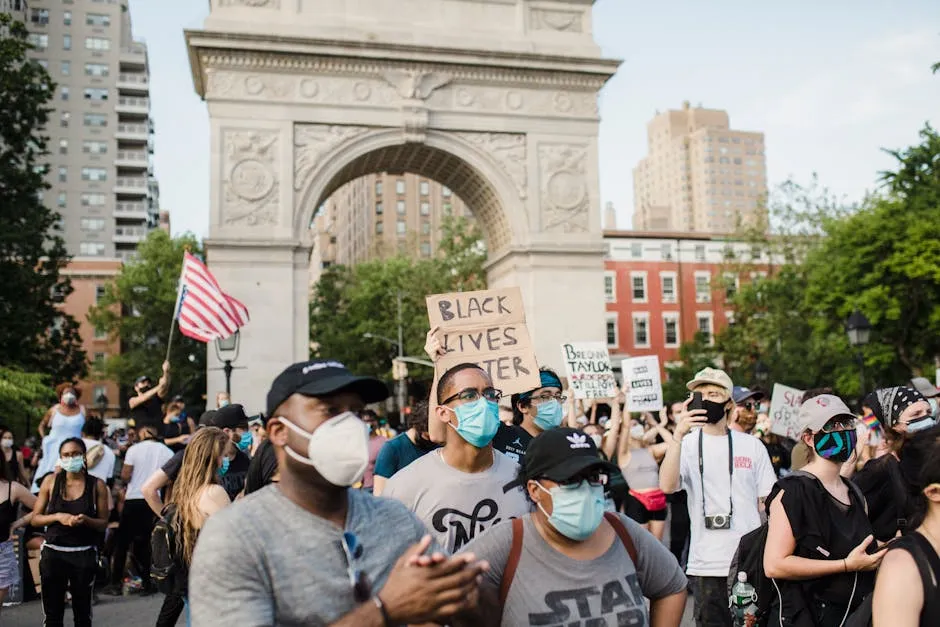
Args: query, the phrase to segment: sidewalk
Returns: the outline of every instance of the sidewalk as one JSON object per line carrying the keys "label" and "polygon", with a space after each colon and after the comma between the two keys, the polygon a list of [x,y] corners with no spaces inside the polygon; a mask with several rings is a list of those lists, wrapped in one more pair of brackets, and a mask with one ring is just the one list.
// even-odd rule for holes
{"label": "sidewalk", "polygon": [[[155,624],[164,596],[159,593],[148,597],[131,596],[127,597],[110,597],[102,596],[99,603],[93,607],[93,622],[96,627],[122,627],[126,626],[143,627]],[[38,600],[12,608],[3,608],[0,614],[0,624],[4,627],[40,627],[43,622],[42,606]],[[65,627],[73,627],[73,622],[70,606],[65,613]],[[177,625],[185,625],[185,619],[181,617]]]}

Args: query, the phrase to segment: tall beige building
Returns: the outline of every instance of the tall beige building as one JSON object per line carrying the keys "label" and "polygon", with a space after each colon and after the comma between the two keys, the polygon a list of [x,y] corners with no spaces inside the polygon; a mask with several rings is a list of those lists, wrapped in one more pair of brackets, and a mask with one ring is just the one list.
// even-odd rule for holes
{"label": "tall beige building", "polygon": [[441,235],[441,227],[446,216],[461,216],[473,219],[467,206],[447,188],[436,182],[413,174],[398,174],[380,173],[359,178],[338,189],[324,204],[318,212],[311,227],[315,232],[315,242],[312,260],[312,274],[315,282],[323,268],[333,264],[353,265],[366,260],[391,256],[401,252],[420,257],[430,257],[437,252]]}
{"label": "tall beige building", "polygon": [[648,154],[634,169],[634,196],[635,204],[633,228],[637,230],[656,231],[731,233],[741,225],[757,224],[764,217],[767,188],[763,133],[731,130],[727,111],[691,107],[686,101],[681,109],[658,114],[648,125]]}
{"label": "tall beige building", "polygon": [[159,226],[158,188],[151,166],[153,128],[150,115],[148,54],[145,44],[133,40],[129,0],[29,0],[25,15],[34,49],[30,56],[46,68],[57,86],[47,129],[51,188],[44,193],[44,201],[62,215],[61,228],[68,252],[77,257],[129,259],[150,230]]}

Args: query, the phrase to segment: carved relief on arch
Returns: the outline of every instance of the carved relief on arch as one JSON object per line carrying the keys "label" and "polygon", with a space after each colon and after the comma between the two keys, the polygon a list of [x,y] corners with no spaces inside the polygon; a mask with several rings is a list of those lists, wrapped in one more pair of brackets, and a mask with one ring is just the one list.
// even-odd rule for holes
{"label": "carved relief on arch", "polygon": [[497,163],[502,171],[506,173],[513,182],[520,199],[526,199],[528,194],[526,136],[522,134],[458,132],[453,134],[470,143]]}
{"label": "carved relief on arch", "polygon": [[220,7],[239,7],[241,6],[255,8],[280,9],[280,0],[217,0]]}
{"label": "carved relief on arch", "polygon": [[299,207],[301,196],[310,178],[316,170],[320,166],[325,155],[342,144],[368,132],[371,128],[363,126],[320,125],[312,124],[297,124],[294,128],[294,178],[295,206]]}
{"label": "carved relief on arch", "polygon": [[587,178],[587,147],[579,144],[553,143],[541,143],[538,148],[541,210],[541,230],[545,232],[566,233],[582,233],[589,231],[589,216],[590,196]]}
{"label": "carved relief on arch", "polygon": [[280,184],[278,177],[280,163],[279,144],[279,132],[269,130],[225,129],[222,133],[223,150],[222,167],[222,181],[223,193],[221,211],[221,223],[226,226],[249,225],[277,225],[279,220],[278,211]]}

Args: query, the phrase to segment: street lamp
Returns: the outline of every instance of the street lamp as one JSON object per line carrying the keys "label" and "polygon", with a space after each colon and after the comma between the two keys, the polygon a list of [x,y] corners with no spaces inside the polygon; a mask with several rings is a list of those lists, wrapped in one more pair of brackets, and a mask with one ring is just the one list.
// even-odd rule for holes
{"label": "street lamp", "polygon": [[859,366],[861,390],[861,396],[865,396],[866,388],[864,362],[864,358],[862,348],[869,343],[871,328],[871,324],[867,317],[856,308],[846,321],[845,326],[849,342],[856,350],[856,356]]}
{"label": "street lamp", "polygon": [[96,404],[98,407],[103,419],[105,417],[108,406],[109,400],[105,393],[101,391],[95,399]]}
{"label": "street lamp", "polygon": [[236,360],[239,352],[240,338],[240,334],[237,329],[234,334],[225,338],[216,338],[215,347],[218,360],[223,362],[224,366],[223,369],[225,376],[225,384],[226,394],[231,395],[231,376],[233,369],[232,362]]}
{"label": "street lamp", "polygon": [[756,381],[762,388],[766,388],[766,384],[769,379],[770,373],[770,369],[762,360],[758,359],[754,366],[754,377]]}

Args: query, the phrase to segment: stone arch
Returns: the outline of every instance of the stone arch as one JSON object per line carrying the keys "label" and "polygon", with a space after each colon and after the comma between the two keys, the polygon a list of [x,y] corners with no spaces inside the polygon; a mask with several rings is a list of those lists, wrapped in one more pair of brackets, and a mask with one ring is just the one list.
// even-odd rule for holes
{"label": "stone arch", "polygon": [[[428,132],[424,143],[404,143],[399,129],[357,129],[353,127],[319,127],[311,133],[311,127],[298,126],[295,130],[295,168],[297,199],[293,226],[298,239],[303,237],[318,207],[343,185],[357,178],[382,171],[409,172],[431,179],[448,187],[467,204],[479,222],[490,253],[500,252],[515,244],[523,243],[528,230],[524,200],[525,135],[508,134]],[[311,144],[309,135],[321,138],[326,136],[343,137],[337,145],[321,152],[317,143]],[[503,146],[502,165],[483,150],[492,145]],[[523,181],[521,188],[507,173],[507,165],[522,173]],[[311,150],[318,155],[317,163],[309,163]]]}

